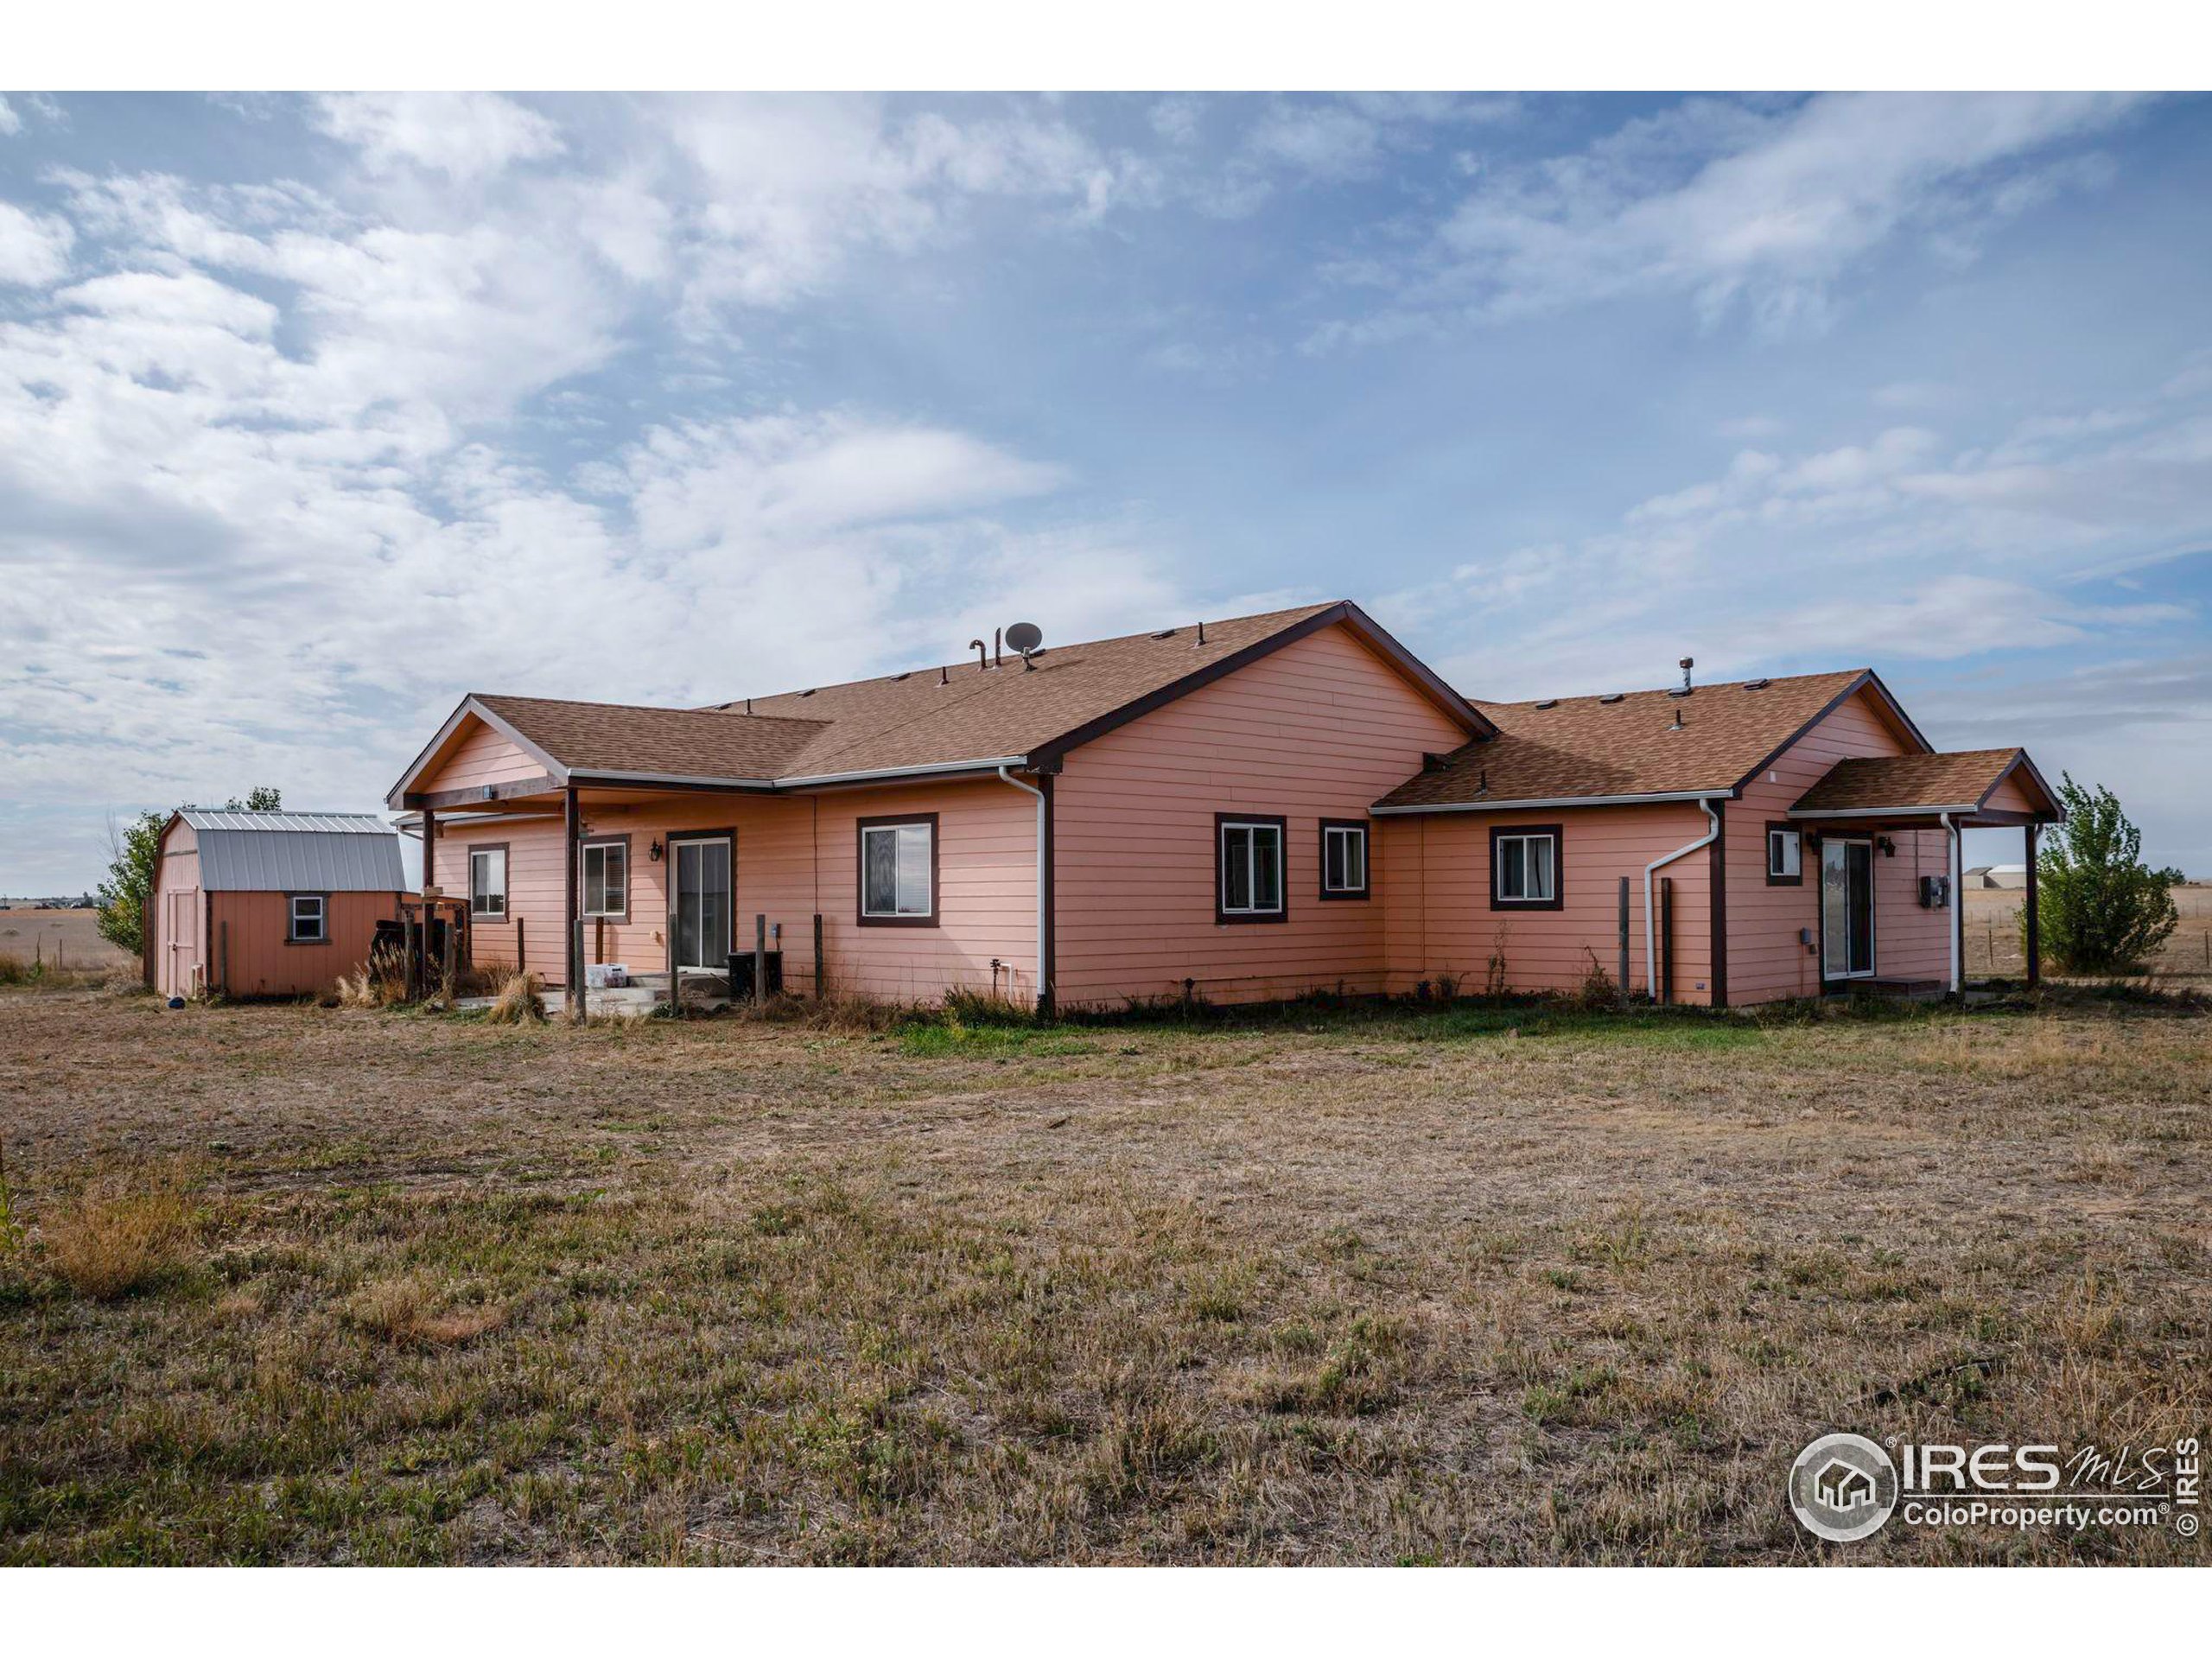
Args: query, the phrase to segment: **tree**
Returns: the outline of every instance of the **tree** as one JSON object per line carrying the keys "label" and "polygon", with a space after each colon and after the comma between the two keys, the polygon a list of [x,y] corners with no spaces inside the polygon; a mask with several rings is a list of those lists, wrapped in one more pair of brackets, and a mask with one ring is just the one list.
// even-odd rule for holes
{"label": "tree", "polygon": [[121,828],[110,820],[111,862],[108,878],[99,888],[100,905],[97,926],[103,936],[134,956],[143,952],[148,910],[155,886],[160,834],[168,815],[148,811]]}
{"label": "tree", "polygon": [[[102,935],[134,956],[143,954],[158,861],[160,835],[170,815],[148,811],[120,828],[111,819],[110,834],[111,861],[108,878],[99,888],[99,909],[98,926]],[[281,791],[267,785],[253,787],[243,804],[233,796],[225,810],[275,811],[281,810]]]}
{"label": "tree", "polygon": [[2068,816],[2041,850],[2037,863],[2043,953],[2065,971],[2088,973],[2125,971],[2140,967],[2174,931],[2179,918],[2171,889],[2185,879],[2179,869],[2151,869],[2140,859],[2141,836],[2108,788],[2086,789],[2063,773],[2058,795]]}

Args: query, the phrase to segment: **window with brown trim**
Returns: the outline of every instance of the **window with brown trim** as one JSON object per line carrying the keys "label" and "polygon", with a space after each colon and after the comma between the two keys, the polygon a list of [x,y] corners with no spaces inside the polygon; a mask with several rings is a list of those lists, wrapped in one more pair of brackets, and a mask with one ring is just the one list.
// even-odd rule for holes
{"label": "window with brown trim", "polygon": [[1766,827],[1766,880],[1768,885],[1802,886],[1803,833],[1798,826],[1786,822],[1770,821]]}
{"label": "window with brown trim", "polygon": [[1320,819],[1319,823],[1320,899],[1324,900],[1365,899],[1370,897],[1370,825],[1366,820]]}
{"label": "window with brown trim", "polygon": [[1558,824],[1493,827],[1491,832],[1491,908],[1497,910],[1562,908],[1561,828]]}
{"label": "window with brown trim", "polygon": [[1287,920],[1287,820],[1278,815],[1216,814],[1217,923],[1264,923]]}
{"label": "window with brown trim", "polygon": [[508,845],[505,843],[486,846],[471,846],[468,850],[468,870],[470,914],[474,920],[502,921],[507,918]]}
{"label": "window with brown trim", "polygon": [[327,896],[321,893],[295,893],[288,895],[288,923],[287,943],[296,944],[324,944],[329,942],[327,928]]}
{"label": "window with brown trim", "polygon": [[894,817],[862,818],[857,821],[858,880],[858,924],[868,926],[936,926],[938,923],[938,817],[934,813]]}
{"label": "window with brown trim", "polygon": [[628,918],[628,864],[630,837],[627,834],[586,839],[580,843],[579,893],[582,917],[627,922]]}

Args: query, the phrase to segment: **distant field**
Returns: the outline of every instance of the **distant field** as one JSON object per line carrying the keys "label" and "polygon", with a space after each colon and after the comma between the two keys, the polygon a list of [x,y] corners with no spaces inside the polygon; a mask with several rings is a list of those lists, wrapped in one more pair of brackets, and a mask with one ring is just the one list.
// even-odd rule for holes
{"label": "distant field", "polygon": [[130,967],[135,959],[104,938],[98,931],[97,911],[41,911],[32,909],[0,909],[0,955],[19,957],[27,965],[35,960],[52,964],[58,959],[64,968]]}
{"label": "distant field", "polygon": [[[1969,976],[1993,973],[2018,976],[2024,966],[2018,919],[2024,894],[2018,891],[1969,888],[1966,893],[1965,968]],[[2200,978],[2212,977],[2212,884],[2194,883],[2173,890],[2181,923],[2152,966],[2158,973]]]}
{"label": "distant field", "polygon": [[2212,1418],[2212,1127],[2202,1014],[2062,991],[2038,1010],[1596,1014],[1513,1007],[1285,1011],[1190,1026],[689,1021],[582,1029],[294,1006],[163,1008],[144,995],[0,990],[0,1128],[18,1239],[0,1238],[0,1562],[2196,1562],[2207,1549],[2170,1528],[1891,1527],[1859,1545],[1818,1544],[1789,1515],[1783,1472],[1812,1437],[1839,1427],[1914,1441],[2164,1446]]}

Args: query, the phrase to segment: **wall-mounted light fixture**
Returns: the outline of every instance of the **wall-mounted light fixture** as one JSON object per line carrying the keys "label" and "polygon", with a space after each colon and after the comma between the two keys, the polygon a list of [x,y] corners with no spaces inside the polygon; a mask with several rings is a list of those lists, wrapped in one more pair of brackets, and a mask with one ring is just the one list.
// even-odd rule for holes
{"label": "wall-mounted light fixture", "polygon": [[1893,839],[1886,836],[1877,836],[1877,843],[1885,856],[1893,858],[1897,855],[1897,845]]}
{"label": "wall-mounted light fixture", "polygon": [[651,861],[659,862],[664,857],[664,849],[660,841],[657,837],[651,842],[649,849],[649,858]]}

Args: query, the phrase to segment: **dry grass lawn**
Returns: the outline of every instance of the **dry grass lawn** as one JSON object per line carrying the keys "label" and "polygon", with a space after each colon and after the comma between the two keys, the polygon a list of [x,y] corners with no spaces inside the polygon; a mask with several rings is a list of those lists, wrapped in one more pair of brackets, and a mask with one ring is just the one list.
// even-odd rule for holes
{"label": "dry grass lawn", "polygon": [[[2024,952],[2020,933],[2020,914],[2024,895],[2018,890],[1968,888],[1965,893],[1964,967],[1967,976],[2005,975],[2018,977],[2024,972]],[[2177,929],[2146,966],[2155,978],[2201,984],[2212,981],[2212,884],[2193,882],[2171,888],[2178,917]]]}
{"label": "dry grass lawn", "polygon": [[162,1009],[137,995],[0,992],[0,1131],[10,1199],[0,1219],[0,1562],[824,1562],[2202,1561],[2168,1529],[2058,1535],[1890,1528],[1862,1545],[1820,1546],[1787,1513],[1783,1474],[1805,1442],[1834,1427],[1916,1439],[2145,1445],[2203,1430],[2212,1412],[2212,1114],[2205,1018],[2090,999],[2041,1011],[1753,1020],[1498,1010],[1302,1012],[1240,1026],[918,1027],[875,1034],[734,1020],[582,1029],[285,1006]]}

